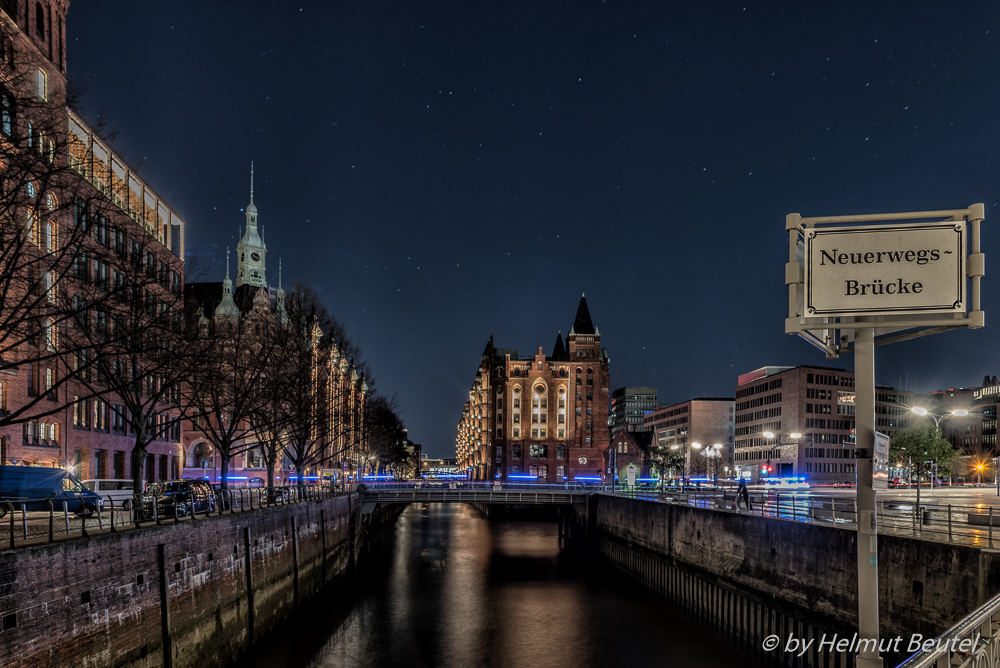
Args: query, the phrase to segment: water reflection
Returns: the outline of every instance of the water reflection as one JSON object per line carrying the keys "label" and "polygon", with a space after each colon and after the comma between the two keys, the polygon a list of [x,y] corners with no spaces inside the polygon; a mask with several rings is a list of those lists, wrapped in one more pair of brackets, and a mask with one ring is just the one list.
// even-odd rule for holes
{"label": "water reflection", "polygon": [[445,667],[562,668],[633,666],[637,664],[672,665],[694,668],[735,665],[751,668],[758,664],[724,646],[719,639],[645,592],[631,580],[619,578],[595,564],[572,564],[560,556],[555,523],[487,522],[469,505],[411,505],[398,520],[394,543],[383,564],[360,573],[352,602],[330,593],[323,602],[309,606],[262,642],[240,667],[387,668]]}

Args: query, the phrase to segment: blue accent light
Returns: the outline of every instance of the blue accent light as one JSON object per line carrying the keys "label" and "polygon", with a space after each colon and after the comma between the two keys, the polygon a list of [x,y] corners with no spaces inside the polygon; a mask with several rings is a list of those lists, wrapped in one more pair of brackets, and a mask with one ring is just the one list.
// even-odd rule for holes
{"label": "blue accent light", "polygon": [[577,476],[573,479],[576,481],[601,481],[601,478],[596,476],[592,477]]}
{"label": "blue accent light", "polygon": [[535,475],[519,474],[521,475],[515,474],[508,475],[508,479],[517,479],[534,480],[538,480],[539,476]]}

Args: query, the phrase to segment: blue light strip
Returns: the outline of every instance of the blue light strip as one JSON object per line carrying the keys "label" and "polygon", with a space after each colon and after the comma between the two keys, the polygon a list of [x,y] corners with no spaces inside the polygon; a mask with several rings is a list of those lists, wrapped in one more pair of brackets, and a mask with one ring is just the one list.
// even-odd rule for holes
{"label": "blue light strip", "polygon": [[519,479],[534,480],[538,480],[539,476],[535,475],[522,475],[512,474],[508,475],[508,479]]}
{"label": "blue light strip", "polygon": [[588,477],[576,476],[573,480],[580,481],[600,481],[603,480],[599,477]]}

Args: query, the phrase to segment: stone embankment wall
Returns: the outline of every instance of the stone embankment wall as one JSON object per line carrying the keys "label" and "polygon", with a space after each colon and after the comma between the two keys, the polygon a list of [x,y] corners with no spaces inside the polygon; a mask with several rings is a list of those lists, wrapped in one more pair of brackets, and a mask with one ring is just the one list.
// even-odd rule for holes
{"label": "stone embankment wall", "polygon": [[[857,630],[857,594],[856,531],[827,524],[799,522],[739,513],[595,494],[585,508],[576,506],[577,532],[586,527],[587,540],[611,564],[644,582],[647,586],[683,603],[712,623],[730,630],[734,638],[758,647],[766,635],[813,637]],[[879,608],[882,638],[935,637],[1000,591],[1000,550],[922,540],[903,536],[879,535]],[[814,662],[804,659],[801,665],[827,665],[831,657],[816,656]],[[847,665],[845,656],[835,658],[829,665]]]}
{"label": "stone embankment wall", "polygon": [[180,525],[164,525],[0,552],[0,666],[42,667],[61,666],[171,668],[224,666],[294,608],[299,600],[319,590],[326,583],[348,574],[364,545],[365,528],[394,518],[394,508],[379,507],[379,511],[358,520],[356,497],[340,496],[194,520]]}

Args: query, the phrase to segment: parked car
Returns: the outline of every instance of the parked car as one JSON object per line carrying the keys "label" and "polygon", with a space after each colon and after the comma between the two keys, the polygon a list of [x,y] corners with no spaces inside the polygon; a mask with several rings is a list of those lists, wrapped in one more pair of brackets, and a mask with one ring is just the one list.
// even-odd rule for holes
{"label": "parked car", "polygon": [[151,486],[144,502],[144,510],[147,516],[152,516],[154,502],[160,517],[172,517],[176,515],[183,516],[193,512],[199,514],[216,511],[216,498],[211,485],[207,480],[178,480],[156,483]]}
{"label": "parked car", "polygon": [[[0,501],[6,501],[17,507],[23,505],[27,511],[49,510],[49,499],[54,509],[61,510],[64,502],[71,511],[81,515],[88,515],[104,505],[101,497],[84,486],[75,476],[63,469],[57,468],[10,466],[0,466]],[[0,518],[7,514],[8,509],[6,505],[0,504]]]}
{"label": "parked car", "polygon": [[103,499],[107,500],[109,498],[113,501],[115,505],[129,511],[133,505],[134,494],[133,481],[122,479],[89,479],[81,482],[84,486],[93,491]]}

